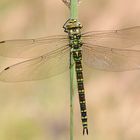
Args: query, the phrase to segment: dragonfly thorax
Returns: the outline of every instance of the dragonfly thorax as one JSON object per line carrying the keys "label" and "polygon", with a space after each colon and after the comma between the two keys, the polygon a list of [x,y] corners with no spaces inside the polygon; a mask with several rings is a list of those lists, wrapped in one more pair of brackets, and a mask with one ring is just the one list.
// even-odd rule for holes
{"label": "dragonfly thorax", "polygon": [[64,30],[67,34],[68,32],[69,42],[69,46],[74,49],[78,49],[81,48],[82,44],[81,35],[81,31],[82,25],[79,23],[81,22],[79,22],[75,19],[69,19],[64,25],[64,29],[66,30]]}

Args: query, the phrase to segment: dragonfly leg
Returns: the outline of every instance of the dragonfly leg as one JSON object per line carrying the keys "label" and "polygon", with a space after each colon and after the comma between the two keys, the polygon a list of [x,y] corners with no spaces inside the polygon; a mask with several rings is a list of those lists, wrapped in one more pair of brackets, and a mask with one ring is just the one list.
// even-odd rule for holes
{"label": "dragonfly leg", "polygon": [[67,30],[66,25],[69,21],[71,19],[69,18],[64,24],[63,26],[64,32],[68,32],[65,30]]}
{"label": "dragonfly leg", "polygon": [[70,63],[69,69],[70,69],[75,65],[74,61],[73,63]]}

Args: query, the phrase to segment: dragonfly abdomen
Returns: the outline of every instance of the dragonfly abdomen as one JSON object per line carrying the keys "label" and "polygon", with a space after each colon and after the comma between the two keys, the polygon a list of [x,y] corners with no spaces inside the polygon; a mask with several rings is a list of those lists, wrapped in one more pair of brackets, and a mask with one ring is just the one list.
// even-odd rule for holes
{"label": "dragonfly abdomen", "polygon": [[83,78],[83,72],[82,65],[80,57],[79,60],[77,58],[75,54],[77,54],[77,56],[81,56],[83,55],[79,53],[82,53],[78,51],[74,52],[73,51],[73,56],[75,61],[75,65],[76,75],[77,83],[79,98],[80,107],[81,113],[81,117],[83,128],[83,134],[86,132],[88,135],[88,131],[87,116],[86,104],[85,95],[84,85]]}

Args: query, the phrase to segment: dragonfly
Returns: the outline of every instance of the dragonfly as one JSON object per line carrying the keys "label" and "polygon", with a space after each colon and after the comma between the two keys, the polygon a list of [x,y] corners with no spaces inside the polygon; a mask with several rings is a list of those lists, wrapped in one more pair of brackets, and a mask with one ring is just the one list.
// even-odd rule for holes
{"label": "dragonfly", "polygon": [[77,87],[79,95],[79,100],[81,112],[81,117],[83,128],[83,134],[88,132],[87,116],[85,94],[83,77],[83,65],[95,69],[103,70],[108,71],[126,71],[131,70],[140,69],[140,26],[133,27],[117,30],[92,31],[84,33],[81,33],[81,29],[82,27],[81,23],[73,19],[69,19],[66,23],[63,28],[68,35],[57,35],[34,39],[23,39],[0,41],[0,56],[8,57],[13,58],[24,58],[25,60],[5,68],[0,72],[0,80],[7,82],[16,82],[38,80],[45,79],[62,73],[69,70],[70,60],[71,53],[74,59],[76,76],[77,82]]}
{"label": "dragonfly", "polygon": [[[91,31],[83,33],[81,32],[82,26],[78,20],[74,19],[70,19],[66,21],[63,27],[66,34],[68,35],[58,35],[39,38],[33,39],[24,39],[10,40],[0,41],[0,56],[14,58],[20,58],[24,59],[24,60],[13,65],[7,67],[3,69],[0,73],[0,81],[9,82],[13,82],[30,81],[37,80],[46,79],[51,77],[62,73],[68,70],[71,66],[70,58],[72,55],[74,62],[77,83],[77,87],[79,96],[79,101],[81,113],[81,117],[83,129],[83,134],[88,134],[88,123],[86,105],[85,92],[84,85],[83,66],[89,67],[95,69],[103,70],[108,71],[126,71],[131,70],[140,69],[140,26],[133,27],[117,30]],[[69,8],[70,6],[70,0],[62,0]]]}

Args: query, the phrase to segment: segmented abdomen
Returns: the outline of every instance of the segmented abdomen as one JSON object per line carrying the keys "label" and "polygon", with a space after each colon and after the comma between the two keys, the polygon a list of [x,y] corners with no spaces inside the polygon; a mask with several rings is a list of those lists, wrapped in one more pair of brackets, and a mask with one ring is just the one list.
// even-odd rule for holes
{"label": "segmented abdomen", "polygon": [[86,106],[85,93],[83,79],[83,72],[81,60],[82,60],[82,55],[81,50],[78,50],[73,52],[73,56],[75,61],[75,66],[77,81],[78,90],[79,98],[80,107],[81,113],[81,117],[83,128],[83,135],[86,131],[87,135],[88,133],[87,117],[87,113]]}

